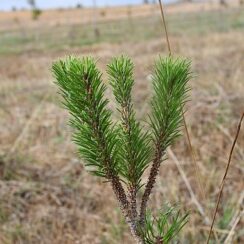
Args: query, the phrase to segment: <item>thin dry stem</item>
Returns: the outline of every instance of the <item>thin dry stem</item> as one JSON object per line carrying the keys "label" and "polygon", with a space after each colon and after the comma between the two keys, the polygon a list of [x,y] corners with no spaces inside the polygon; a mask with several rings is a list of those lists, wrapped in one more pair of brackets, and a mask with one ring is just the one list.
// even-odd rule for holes
{"label": "thin dry stem", "polygon": [[30,127],[34,120],[37,116],[41,110],[42,107],[45,102],[50,95],[49,93],[45,95],[44,95],[40,103],[36,107],[33,112],[30,118],[25,125],[23,129],[19,135],[14,142],[7,156],[8,157],[15,152],[15,151],[21,142],[24,137],[28,132]]}
{"label": "thin dry stem", "polygon": [[[200,189],[201,195],[203,200],[205,201],[206,199],[206,195],[203,187],[202,184],[203,181],[201,175],[199,174],[199,170],[196,162],[196,158],[193,147],[191,141],[188,129],[186,122],[185,116],[182,107],[182,114],[184,126],[186,133],[187,137],[188,145],[192,160],[194,164],[195,177],[197,182]],[[161,13],[162,20],[165,31],[167,43],[169,55],[171,55],[172,54],[170,42],[165,18],[164,13],[163,5],[161,0],[159,0],[159,2]]]}
{"label": "thin dry stem", "polygon": [[182,109],[182,114],[184,126],[187,137],[188,145],[192,160],[192,161],[194,164],[195,177],[197,180],[198,185],[200,190],[202,199],[206,202],[206,196],[205,192],[203,188],[202,182],[203,182],[201,174],[199,172],[199,168],[196,161],[196,157],[195,152],[192,145],[188,129],[185,118],[183,111],[183,107]]}
{"label": "thin dry stem", "polygon": [[212,222],[210,230],[207,241],[206,243],[208,244],[209,243],[212,231],[216,217],[221,198],[225,184],[226,181],[226,177],[228,173],[231,162],[232,156],[235,146],[236,143],[240,132],[242,122],[244,117],[244,113],[243,113],[240,120],[238,125],[237,130],[234,141],[231,148],[225,173],[222,180],[218,196],[216,207],[214,213]]}
{"label": "thin dry stem", "polygon": [[[229,231],[225,229],[213,228],[213,231],[216,233],[224,234],[228,234],[229,232]],[[203,230],[209,232],[210,228],[210,226],[198,226],[197,229],[199,230]]]}
{"label": "thin dry stem", "polygon": [[242,191],[241,195],[238,201],[237,208],[237,210],[232,219],[230,222],[230,226],[231,224],[232,226],[229,232],[228,231],[228,235],[225,240],[224,244],[232,243],[231,242],[231,241],[235,232],[235,229],[242,217],[243,215],[244,217],[244,210],[240,209],[243,207],[241,207],[243,203],[244,195],[244,191]]}
{"label": "thin dry stem", "polygon": [[[225,128],[220,124],[216,123],[216,127],[227,137],[231,144],[232,141],[232,138],[228,130]],[[240,156],[240,157],[244,158],[244,155],[243,148],[240,147],[240,144],[239,146],[237,142],[235,147],[238,152]]]}
{"label": "thin dry stem", "polygon": [[163,24],[165,31],[167,43],[169,53],[171,56],[171,47],[169,39],[169,37],[166,24],[164,13],[163,9],[163,5],[161,0],[159,0],[160,9],[162,18]]}
{"label": "thin dry stem", "polygon": [[179,160],[178,159],[171,149],[169,148],[167,151],[168,154],[172,159],[176,165],[179,172],[188,190],[190,195],[193,202],[196,206],[199,212],[204,218],[206,224],[209,224],[210,222],[210,221],[204,210],[204,209],[198,200],[194,192],[186,175],[183,169],[180,164]]}
{"label": "thin dry stem", "polygon": [[225,244],[232,243],[232,239],[235,232],[235,229],[241,219],[244,215],[244,210],[242,210],[236,218],[230,231],[224,243]]}

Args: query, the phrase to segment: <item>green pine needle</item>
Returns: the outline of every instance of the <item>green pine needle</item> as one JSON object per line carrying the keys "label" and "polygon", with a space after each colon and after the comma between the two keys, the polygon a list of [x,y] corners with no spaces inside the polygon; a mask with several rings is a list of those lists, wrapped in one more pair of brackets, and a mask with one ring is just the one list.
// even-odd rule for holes
{"label": "green pine needle", "polygon": [[63,61],[59,61],[53,64],[53,71],[62,95],[64,99],[64,104],[72,116],[71,125],[75,128],[74,137],[74,142],[78,145],[80,154],[85,160],[85,166],[96,175],[110,179],[112,175],[118,175],[118,140],[116,130],[111,121],[111,112],[106,107],[108,100],[104,98],[105,86],[102,82],[101,74],[96,67],[95,61],[91,58],[81,58],[70,57]]}
{"label": "green pine needle", "polygon": [[[79,152],[89,170],[96,175],[104,178],[110,182],[121,209],[134,236],[139,243],[169,243],[187,222],[187,215],[179,218],[179,213],[172,208],[160,213],[157,218],[153,218],[151,214],[146,214],[148,201],[158,175],[160,165],[166,150],[180,134],[180,128],[182,124],[184,106],[186,102],[189,88],[187,84],[191,77],[190,68],[190,62],[184,59],[170,57],[164,58],[159,58],[155,65],[153,75],[153,83],[154,93],[151,104],[150,127],[149,131],[144,132],[143,128],[136,118],[131,95],[134,83],[133,74],[133,63],[129,58],[122,56],[112,60],[107,70],[109,77],[109,82],[112,87],[117,104],[117,108],[120,113],[120,123],[112,124],[111,113],[107,108],[108,100],[104,98],[105,86],[102,80],[102,75],[96,66],[96,62],[91,57],[81,58],[70,57],[63,61],[54,62],[52,69],[58,86],[63,99],[63,103],[71,115],[70,124],[74,128],[73,137],[74,141],[78,146]],[[143,184],[142,177],[145,170],[151,163],[151,167],[140,205],[138,206],[137,196],[138,190]],[[126,183],[128,192],[124,190],[122,181]],[[139,216],[137,211],[140,207]]]}
{"label": "green pine needle", "polygon": [[152,100],[152,114],[150,118],[150,123],[153,130],[155,144],[158,141],[161,149],[164,150],[173,143],[176,138],[180,135],[180,128],[182,124],[183,115],[182,112],[187,99],[187,93],[189,90],[187,84],[191,77],[190,68],[190,61],[180,58],[176,59],[170,56],[166,58],[161,58],[156,62],[153,77],[153,85],[155,94]]}
{"label": "green pine needle", "polygon": [[186,214],[182,216],[180,216],[180,212],[174,207],[166,207],[168,208],[162,210],[158,212],[156,217],[152,215],[153,214],[149,211],[147,212],[145,222],[145,228],[141,231],[144,238],[145,244],[149,244],[162,243],[166,244],[171,242],[185,225],[188,221],[188,214]]}
{"label": "green pine needle", "polygon": [[176,59],[171,56],[166,58],[161,58],[156,62],[152,79],[153,81],[154,95],[152,99],[152,113],[150,117],[150,124],[152,131],[154,146],[154,157],[149,176],[142,198],[140,209],[140,221],[143,225],[145,218],[148,201],[157,178],[162,159],[165,154],[167,147],[171,145],[180,134],[180,128],[182,124],[183,116],[183,110],[187,97],[188,88],[187,84],[191,76],[190,71],[190,62],[184,59]]}
{"label": "green pine needle", "polygon": [[133,69],[134,67],[132,61],[126,57],[122,56],[118,58],[114,58],[108,66],[107,71],[109,75],[109,81],[113,89],[114,95],[118,104],[118,108],[117,108],[121,115],[120,134],[121,147],[120,151],[122,162],[121,162],[123,174],[124,178],[132,185],[139,189],[142,175],[149,164],[151,159],[151,153],[152,151],[148,134],[143,132],[140,123],[136,121],[135,114],[132,103],[131,92],[134,84],[133,73]]}

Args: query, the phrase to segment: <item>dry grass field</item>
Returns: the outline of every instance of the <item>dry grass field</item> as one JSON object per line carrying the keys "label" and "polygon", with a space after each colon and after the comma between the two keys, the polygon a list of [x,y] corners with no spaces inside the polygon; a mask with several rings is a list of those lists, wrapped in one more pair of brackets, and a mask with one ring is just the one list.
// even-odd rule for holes
{"label": "dry grass field", "polygon": [[[138,118],[144,120],[149,110],[148,102],[151,95],[150,71],[155,59],[159,54],[167,56],[167,48],[158,7],[154,6],[131,7],[98,9],[97,27],[100,35],[95,36],[91,17],[92,9],[44,11],[38,21],[32,21],[30,12],[0,13],[0,212],[0,244],[16,243],[71,244],[102,244],[133,243],[129,230],[123,220],[109,185],[87,173],[78,157],[71,139],[67,112],[61,107],[50,69],[53,61],[66,55],[91,55],[97,58],[99,66],[103,71],[113,55],[126,54],[132,58],[135,64],[135,75],[136,83],[133,95]],[[158,209],[167,203],[179,205],[183,212],[191,211],[189,222],[181,233],[177,243],[191,244],[205,243],[207,237],[220,183],[224,173],[229,153],[239,119],[244,107],[244,8],[235,6],[219,7],[215,4],[182,4],[167,7],[166,14],[172,48],[175,55],[185,56],[192,60],[192,69],[195,77],[191,82],[191,99],[187,107],[186,119],[196,156],[205,196],[201,194],[186,138],[185,132],[174,146],[162,166],[150,204],[151,208]],[[211,243],[244,243],[244,220],[243,216],[244,190],[244,131],[242,127],[234,153],[216,222]],[[109,106],[114,109],[113,99]],[[109,89],[107,95],[111,97]]]}

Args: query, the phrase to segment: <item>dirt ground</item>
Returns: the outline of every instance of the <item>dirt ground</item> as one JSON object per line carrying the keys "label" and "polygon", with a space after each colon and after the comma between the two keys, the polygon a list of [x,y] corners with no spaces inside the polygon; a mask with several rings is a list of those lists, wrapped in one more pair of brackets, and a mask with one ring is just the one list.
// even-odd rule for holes
{"label": "dirt ground", "polygon": [[[133,59],[135,66],[135,85],[133,96],[138,119],[144,121],[150,108],[151,87],[150,74],[154,62],[158,55],[167,55],[167,47],[158,8],[152,5],[145,6],[98,9],[97,25],[98,35],[94,33],[94,28],[91,9],[44,11],[38,21],[33,21],[29,12],[0,13],[0,202],[0,243],[42,243],[49,244],[74,243],[91,244],[134,243],[122,217],[109,185],[94,177],[86,172],[71,139],[71,131],[68,125],[68,114],[61,106],[59,97],[50,70],[52,62],[67,55],[91,55],[97,58],[100,69],[105,72],[106,65],[114,55],[126,54]],[[178,243],[205,243],[209,229],[209,221],[213,213],[220,183],[223,176],[231,146],[239,119],[244,109],[244,8],[235,6],[220,7],[215,3],[201,4],[183,4],[166,7],[166,15],[172,49],[175,56],[184,56],[192,60],[192,69],[194,77],[191,81],[191,97],[187,105],[186,120],[197,160],[198,172],[204,191],[204,196],[200,192],[197,177],[187,143],[185,132],[168,154],[168,159],[162,164],[159,177],[150,202],[150,208],[159,209],[166,203],[179,205],[183,213],[190,211],[189,222],[181,232]],[[244,243],[243,220],[244,184],[244,132],[242,128],[233,156],[232,164],[228,176],[214,230],[215,234],[212,239],[212,243]],[[115,106],[109,89],[106,94],[111,100],[110,106],[113,111]]]}

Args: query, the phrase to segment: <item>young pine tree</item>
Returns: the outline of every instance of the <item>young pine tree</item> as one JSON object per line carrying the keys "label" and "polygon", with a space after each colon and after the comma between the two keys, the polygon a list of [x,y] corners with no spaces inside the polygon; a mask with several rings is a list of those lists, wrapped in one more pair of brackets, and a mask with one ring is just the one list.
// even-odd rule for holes
{"label": "young pine tree", "polygon": [[[63,61],[59,61],[53,64],[53,72],[58,86],[63,97],[64,104],[71,116],[71,125],[74,129],[73,138],[88,170],[95,175],[106,179],[110,184],[127,223],[136,242],[141,244],[162,243],[169,243],[187,222],[187,215],[180,217],[179,212],[172,208],[160,211],[155,218],[148,209],[148,201],[155,183],[161,163],[164,159],[166,150],[180,134],[180,129],[182,122],[182,111],[186,101],[190,76],[190,63],[185,59],[169,57],[158,59],[155,64],[152,79],[154,93],[151,103],[151,113],[149,117],[149,130],[145,131],[141,124],[136,119],[131,93],[134,84],[133,73],[133,62],[128,58],[123,56],[118,58],[114,58],[107,68],[108,80],[112,88],[117,104],[117,108],[120,114],[120,122],[112,123],[111,112],[107,107],[108,101],[104,96],[106,87],[102,80],[102,75],[96,66],[96,62],[90,57],[81,58],[70,57]],[[147,182],[143,182],[142,176],[149,166],[149,173]],[[139,200],[138,192],[142,191],[142,196]]]}

